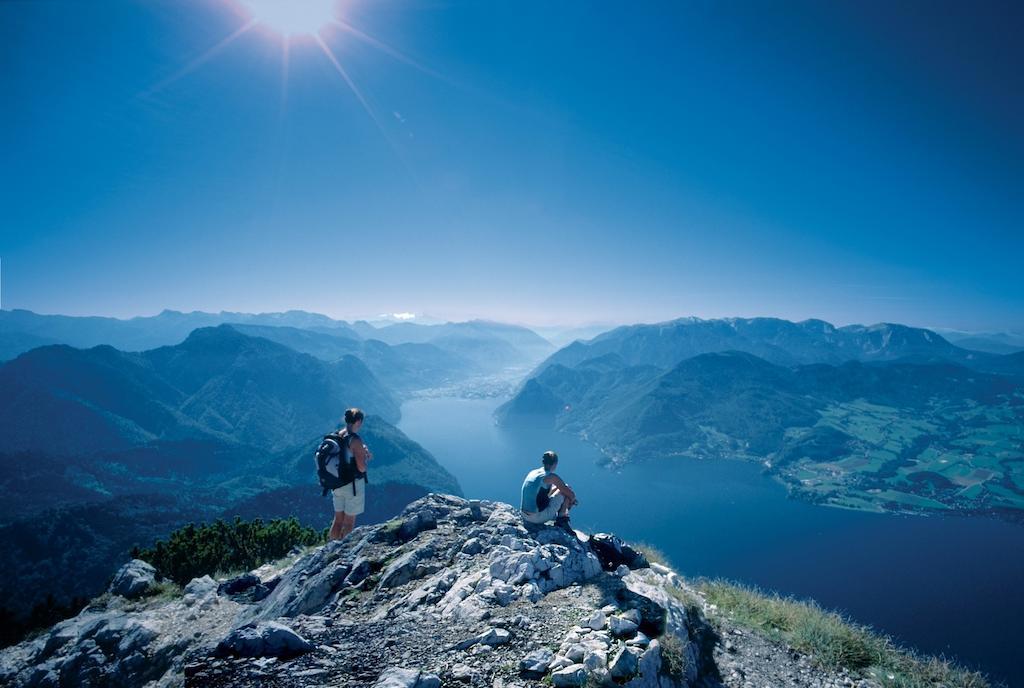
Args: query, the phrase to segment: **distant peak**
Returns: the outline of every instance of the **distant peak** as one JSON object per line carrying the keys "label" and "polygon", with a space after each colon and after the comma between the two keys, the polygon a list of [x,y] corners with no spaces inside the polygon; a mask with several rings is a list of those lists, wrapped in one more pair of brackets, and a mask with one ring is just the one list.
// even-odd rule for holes
{"label": "distant peak", "polygon": [[836,328],[834,325],[821,319],[812,318],[797,322],[797,324],[807,328],[811,328],[825,332],[833,332]]}
{"label": "distant peak", "polygon": [[183,343],[196,342],[201,342],[213,340],[235,340],[252,339],[238,330],[231,324],[225,323],[220,325],[197,328],[193,330],[189,334]]}

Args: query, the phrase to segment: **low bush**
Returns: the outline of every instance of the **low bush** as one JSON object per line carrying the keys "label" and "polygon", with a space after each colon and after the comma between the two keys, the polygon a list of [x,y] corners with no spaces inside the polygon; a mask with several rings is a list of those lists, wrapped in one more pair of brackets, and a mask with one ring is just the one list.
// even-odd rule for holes
{"label": "low bush", "polygon": [[184,586],[193,578],[219,571],[247,570],[284,556],[296,545],[303,546],[319,544],[324,541],[323,533],[304,527],[294,518],[273,520],[265,522],[260,519],[245,521],[237,517],[231,523],[220,520],[202,525],[189,524],[171,533],[167,540],[159,540],[149,549],[133,548],[132,557],[142,559],[153,565],[161,576]]}
{"label": "low bush", "polygon": [[666,674],[678,680],[682,679],[686,676],[687,662],[687,658],[684,645],[680,639],[671,633],[667,633],[659,638],[659,642],[661,647],[662,669]]}

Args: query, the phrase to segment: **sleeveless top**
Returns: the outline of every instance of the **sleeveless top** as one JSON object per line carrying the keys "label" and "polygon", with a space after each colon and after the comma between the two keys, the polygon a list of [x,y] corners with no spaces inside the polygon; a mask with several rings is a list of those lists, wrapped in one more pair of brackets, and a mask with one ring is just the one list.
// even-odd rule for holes
{"label": "sleeveless top", "polygon": [[538,510],[537,503],[537,496],[540,491],[547,488],[544,479],[550,474],[542,467],[531,471],[527,475],[524,480],[521,491],[521,511],[535,512]]}

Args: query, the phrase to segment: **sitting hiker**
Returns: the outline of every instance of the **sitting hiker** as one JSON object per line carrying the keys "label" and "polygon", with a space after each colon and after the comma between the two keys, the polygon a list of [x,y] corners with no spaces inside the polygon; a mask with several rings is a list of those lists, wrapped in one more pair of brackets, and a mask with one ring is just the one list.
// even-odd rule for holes
{"label": "sitting hiker", "polygon": [[317,451],[316,456],[320,481],[326,495],[329,490],[333,494],[334,518],[329,534],[330,540],[341,540],[354,529],[356,516],[364,512],[367,463],[374,457],[357,433],[363,425],[364,414],[359,408],[351,408],[345,411],[345,428],[339,432],[326,435]]}
{"label": "sitting hiker", "polygon": [[522,485],[521,502],[521,509],[524,520],[536,524],[541,524],[553,519],[556,525],[572,532],[568,514],[569,509],[578,503],[574,491],[554,472],[558,462],[558,455],[552,451],[546,451],[542,457],[542,467],[528,473]]}

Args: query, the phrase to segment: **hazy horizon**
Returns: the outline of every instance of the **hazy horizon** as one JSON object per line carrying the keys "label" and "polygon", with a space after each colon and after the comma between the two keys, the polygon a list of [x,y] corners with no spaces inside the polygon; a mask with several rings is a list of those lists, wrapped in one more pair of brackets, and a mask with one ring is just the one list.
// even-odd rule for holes
{"label": "hazy horizon", "polygon": [[[279,311],[243,311],[225,308],[213,310],[201,309],[184,310],[167,308],[154,312],[129,315],[113,315],[98,313],[44,313],[28,309],[2,308],[7,311],[26,310],[41,316],[93,317],[112,318],[119,320],[155,317],[166,311],[185,314],[200,313],[215,315],[223,313],[235,313],[241,315],[268,315],[292,312],[302,312],[314,315],[322,315],[335,320],[351,323],[365,321],[377,326],[407,322],[422,325],[483,321],[520,326],[528,329],[562,331],[581,329],[604,328],[608,330],[622,326],[649,325],[689,318],[708,320],[773,318],[798,322],[809,320],[821,320],[837,327],[854,326],[871,326],[885,324],[896,324],[942,332],[955,332],[963,334],[999,334],[1024,335],[1024,332],[1010,328],[971,330],[905,322],[884,321],[866,322],[844,322],[818,316],[802,318],[790,318],[771,314],[705,316],[682,314],[655,320],[634,320],[615,322],[607,321],[536,322],[505,320],[484,314],[461,318],[446,318],[433,314],[388,313],[352,315],[324,313],[303,308],[292,308]],[[401,315],[414,317],[395,317]]]}

